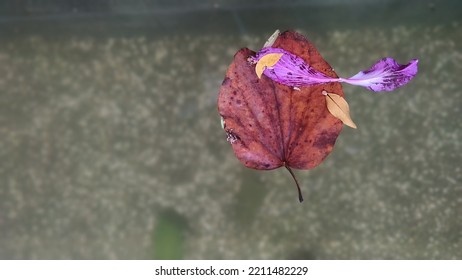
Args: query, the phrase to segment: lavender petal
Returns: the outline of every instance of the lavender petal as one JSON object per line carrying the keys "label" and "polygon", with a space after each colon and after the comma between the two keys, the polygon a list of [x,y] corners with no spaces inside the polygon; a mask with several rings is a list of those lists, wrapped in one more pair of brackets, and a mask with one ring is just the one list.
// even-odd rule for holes
{"label": "lavender petal", "polygon": [[267,54],[276,53],[283,53],[283,55],[277,63],[271,67],[266,68],[263,73],[271,79],[282,84],[293,87],[297,87],[339,81],[339,78],[332,78],[318,71],[309,65],[301,58],[291,53],[279,48],[272,48],[264,48],[258,52],[254,60],[257,61]]}
{"label": "lavender petal", "polygon": [[362,71],[348,79],[340,78],[340,81],[355,85],[366,87],[368,89],[375,92],[380,91],[391,91],[406,84],[417,74],[418,68],[418,60],[416,59],[411,60],[408,64],[402,65],[398,64],[393,58],[383,58],[374,64],[372,67],[367,70]]}

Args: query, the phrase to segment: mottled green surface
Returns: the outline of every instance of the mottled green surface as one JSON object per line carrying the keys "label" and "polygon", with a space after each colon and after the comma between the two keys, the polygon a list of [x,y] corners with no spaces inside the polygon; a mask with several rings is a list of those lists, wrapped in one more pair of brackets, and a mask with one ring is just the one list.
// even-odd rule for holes
{"label": "mottled green surface", "polygon": [[[338,27],[306,26],[301,17],[279,19],[276,13],[268,30],[193,34],[175,33],[175,29],[158,36],[135,33],[128,36],[107,34],[103,36],[63,34],[57,37],[25,33],[2,39],[0,53],[0,259],[95,259],[183,258],[188,259],[308,258],[323,259],[408,259],[462,259],[462,124],[461,120],[462,22],[454,21],[431,24],[389,24],[384,26]],[[246,169],[235,158],[222,130],[216,108],[217,92],[232,57],[241,46],[259,49],[279,21],[282,26],[292,26],[312,40],[324,57],[342,77],[352,75],[384,56],[391,56],[403,63],[414,57],[420,58],[420,73],[408,86],[389,94],[376,94],[357,87],[343,86],[357,129],[344,128],[332,153],[323,164],[312,171],[297,171],[305,196],[305,202],[300,204],[291,178],[285,170],[262,172]]]}

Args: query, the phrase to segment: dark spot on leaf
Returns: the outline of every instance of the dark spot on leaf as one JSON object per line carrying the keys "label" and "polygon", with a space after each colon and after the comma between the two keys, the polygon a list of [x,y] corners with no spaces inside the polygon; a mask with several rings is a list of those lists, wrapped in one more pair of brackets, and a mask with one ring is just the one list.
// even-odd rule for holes
{"label": "dark spot on leaf", "polygon": [[324,132],[322,133],[321,133],[315,141],[314,146],[318,148],[324,148],[335,145],[334,144],[338,135],[334,133]]}
{"label": "dark spot on leaf", "polygon": [[230,78],[226,77],[223,81],[222,83],[222,87],[224,85],[228,85],[230,82]]}

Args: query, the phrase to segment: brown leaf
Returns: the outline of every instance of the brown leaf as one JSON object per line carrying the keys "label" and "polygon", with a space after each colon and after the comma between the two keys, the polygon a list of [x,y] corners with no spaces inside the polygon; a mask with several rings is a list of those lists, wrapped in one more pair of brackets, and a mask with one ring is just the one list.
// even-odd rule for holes
{"label": "brown leaf", "polygon": [[345,99],[343,97],[333,93],[329,93],[325,91],[323,91],[323,93],[326,97],[327,108],[331,114],[339,119],[346,125],[356,129],[357,127],[356,125],[351,118],[349,112],[349,106]]}
{"label": "brown leaf", "polygon": [[[328,111],[325,98],[322,94],[323,90],[343,97],[343,92],[340,83],[333,83],[303,87],[297,90],[275,82],[263,75],[260,80],[255,73],[255,66],[247,62],[248,58],[256,54],[252,51],[245,48],[238,51],[228,69],[220,90],[218,100],[218,110],[224,121],[227,138],[231,145],[237,158],[247,167],[262,170],[268,170],[285,166],[293,174],[290,168],[301,169],[310,169],[320,164],[331,151],[342,128],[342,122]],[[300,57],[317,70],[333,77],[338,77],[331,67],[321,56],[314,46],[303,35],[289,31],[281,34],[276,40],[272,47],[284,49]],[[300,192],[298,199],[302,200]]]}

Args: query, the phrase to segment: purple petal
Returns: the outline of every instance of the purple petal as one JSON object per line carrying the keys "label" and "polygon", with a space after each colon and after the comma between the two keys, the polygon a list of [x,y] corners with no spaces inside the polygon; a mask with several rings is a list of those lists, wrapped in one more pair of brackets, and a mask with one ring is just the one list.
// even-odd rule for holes
{"label": "purple petal", "polygon": [[297,87],[334,82],[345,82],[354,85],[362,86],[374,92],[381,91],[391,91],[406,84],[417,74],[418,68],[418,60],[414,59],[405,65],[400,65],[392,58],[384,58],[375,63],[370,69],[361,72],[350,78],[336,78],[330,77],[318,71],[305,62],[303,59],[291,53],[279,48],[273,48],[270,47],[261,49],[252,60],[255,64],[265,55],[273,53],[282,53],[283,55],[275,65],[266,68],[263,73],[268,77],[277,82],[292,87]]}
{"label": "purple petal", "polygon": [[274,66],[266,68],[263,73],[271,79],[279,83],[289,86],[295,87],[339,81],[339,79],[330,77],[318,71],[309,65],[301,58],[291,53],[279,48],[264,48],[258,52],[254,60],[257,61],[264,56],[271,53],[283,53],[283,55],[280,59]]}
{"label": "purple petal", "polygon": [[340,78],[340,81],[355,85],[363,86],[370,90],[375,92],[380,91],[391,91],[406,84],[417,74],[418,68],[418,60],[416,59],[411,60],[407,65],[400,65],[392,58],[384,58],[376,62],[370,69],[360,72],[349,79]]}

